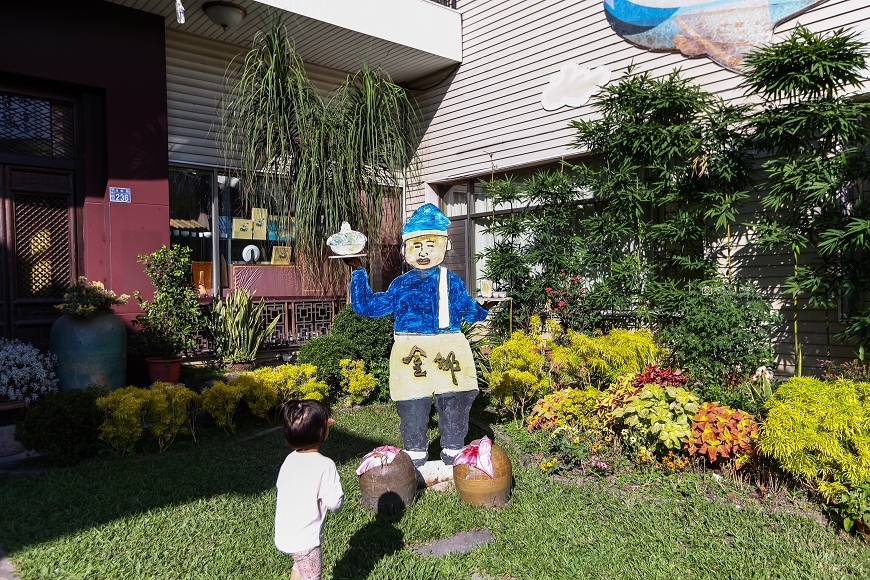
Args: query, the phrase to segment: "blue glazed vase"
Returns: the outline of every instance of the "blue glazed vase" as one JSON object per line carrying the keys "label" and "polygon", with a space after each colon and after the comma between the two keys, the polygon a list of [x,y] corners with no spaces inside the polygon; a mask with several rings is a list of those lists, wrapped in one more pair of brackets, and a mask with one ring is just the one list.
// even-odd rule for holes
{"label": "blue glazed vase", "polygon": [[55,321],[50,332],[50,351],[57,356],[58,389],[62,392],[92,384],[102,385],[114,389],[123,386],[126,380],[127,344],[126,330],[122,321],[110,311],[105,310],[88,317],[64,315]]}

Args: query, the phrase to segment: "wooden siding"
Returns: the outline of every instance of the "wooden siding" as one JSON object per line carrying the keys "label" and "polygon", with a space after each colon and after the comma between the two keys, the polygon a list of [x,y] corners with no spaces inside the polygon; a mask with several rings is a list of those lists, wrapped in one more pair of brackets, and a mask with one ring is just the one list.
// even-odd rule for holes
{"label": "wooden siding", "polygon": [[[436,88],[416,94],[424,114],[427,129],[419,151],[422,161],[422,181],[430,184],[455,182],[468,177],[488,176],[492,168],[507,170],[542,165],[582,153],[569,147],[573,134],[567,123],[576,118],[593,119],[593,112],[589,106],[545,111],[539,100],[549,78],[570,61],[586,68],[605,66],[612,71],[611,83],[622,77],[632,62],[639,73],[648,71],[655,77],[666,75],[678,66],[685,77],[727,100],[744,101],[739,76],[704,57],[688,58],[676,53],[651,52],[625,42],[610,27],[604,15],[602,0],[541,0],[537,2],[504,2],[500,0],[460,0],[457,7],[463,16],[463,63],[453,76]],[[733,261],[736,274],[755,280],[784,318],[777,337],[777,356],[780,372],[792,372],[794,360],[790,301],[780,293],[784,280],[791,272],[789,257],[773,252],[761,252],[747,244],[747,226],[736,227]],[[800,22],[816,32],[856,26],[868,32],[866,39],[870,41],[870,3],[865,0],[830,0],[781,25],[775,32],[780,38]],[[799,325],[805,368],[812,370],[825,355],[827,333],[824,310],[809,308],[802,300]],[[854,346],[831,339],[833,357],[840,360],[852,357]],[[409,213],[424,202],[424,187],[409,189],[407,208]],[[830,335],[842,331],[836,311],[828,312]],[[744,224],[752,222],[756,207],[746,206],[738,221]]]}

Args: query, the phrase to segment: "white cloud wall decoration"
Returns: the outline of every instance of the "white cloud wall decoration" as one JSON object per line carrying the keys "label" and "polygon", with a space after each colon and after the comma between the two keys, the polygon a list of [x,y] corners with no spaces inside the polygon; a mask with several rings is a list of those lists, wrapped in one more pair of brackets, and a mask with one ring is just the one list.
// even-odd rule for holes
{"label": "white cloud wall decoration", "polygon": [[542,92],[541,103],[544,109],[549,111],[556,110],[564,106],[575,107],[580,107],[587,103],[590,97],[599,91],[601,87],[609,82],[612,74],[610,70],[602,66],[591,69],[583,68],[574,63],[565,63],[559,72],[551,76],[549,82]]}

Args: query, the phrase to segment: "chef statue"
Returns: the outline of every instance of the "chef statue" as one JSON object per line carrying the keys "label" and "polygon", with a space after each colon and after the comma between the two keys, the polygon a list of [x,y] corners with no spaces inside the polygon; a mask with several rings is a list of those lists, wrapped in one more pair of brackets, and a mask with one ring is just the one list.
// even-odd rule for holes
{"label": "chef statue", "polygon": [[367,317],[380,317],[393,313],[395,342],[390,357],[390,396],[396,402],[405,449],[417,469],[426,463],[428,455],[427,427],[433,396],[437,412],[442,449],[441,460],[450,466],[465,444],[471,406],[478,392],[475,364],[469,343],[460,330],[463,320],[471,323],[485,319],[488,312],[469,295],[461,278],[441,265],[450,246],[447,235],[449,220],[435,205],[426,204],[416,210],[404,225],[402,235],[404,260],[412,269],[394,280],[385,292],[372,293],[365,269],[359,268],[353,270],[350,285],[350,297],[354,312]]}

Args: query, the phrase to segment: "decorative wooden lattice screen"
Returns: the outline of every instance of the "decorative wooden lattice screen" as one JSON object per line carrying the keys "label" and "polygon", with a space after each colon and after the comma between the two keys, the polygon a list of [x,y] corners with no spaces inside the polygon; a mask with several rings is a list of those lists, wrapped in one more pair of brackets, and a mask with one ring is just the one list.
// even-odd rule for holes
{"label": "decorative wooden lattice screen", "polygon": [[62,299],[63,294],[69,286],[71,278],[69,216],[69,197],[63,196],[24,194],[14,194],[14,205],[16,272],[16,299],[37,298],[55,298]]}

